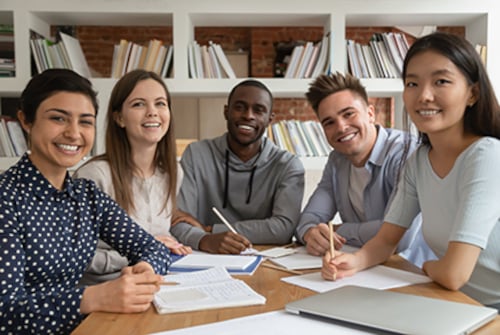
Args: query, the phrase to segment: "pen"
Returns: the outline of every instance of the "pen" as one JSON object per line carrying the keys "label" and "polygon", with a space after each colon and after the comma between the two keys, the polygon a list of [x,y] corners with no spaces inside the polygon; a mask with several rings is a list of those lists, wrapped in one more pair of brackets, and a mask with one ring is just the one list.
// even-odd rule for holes
{"label": "pen", "polygon": [[265,267],[281,271],[287,272],[293,274],[300,275],[304,274],[300,271],[289,269],[271,264],[267,263],[263,263],[261,264],[264,268]]}
{"label": "pen", "polygon": [[165,286],[170,286],[177,285],[180,283],[174,282],[170,282],[162,281],[158,283],[160,284],[158,285]]}
{"label": "pen", "polygon": [[220,218],[223,223],[227,226],[230,231],[236,234],[238,234],[237,232],[231,225],[218,210],[214,207],[212,207],[213,212]]}
{"label": "pen", "polygon": [[[333,221],[329,221],[329,227],[330,247],[331,259],[334,259],[335,257],[334,238],[334,232],[333,225]],[[335,282],[336,278],[336,273],[334,273],[333,275],[333,279]]]}

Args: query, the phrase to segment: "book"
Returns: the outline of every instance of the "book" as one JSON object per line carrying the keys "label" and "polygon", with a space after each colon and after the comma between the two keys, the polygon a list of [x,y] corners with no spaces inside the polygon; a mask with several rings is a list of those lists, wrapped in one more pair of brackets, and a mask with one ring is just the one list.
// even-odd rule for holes
{"label": "book", "polygon": [[165,282],[175,283],[178,285],[162,285],[159,291],[154,296],[153,303],[158,313],[163,314],[220,308],[266,304],[266,298],[256,292],[243,281],[232,278],[225,268],[221,267],[216,267],[211,269],[182,274],[172,275],[167,275],[163,277]]}
{"label": "book", "polygon": [[12,157],[16,156],[14,148],[10,139],[7,127],[5,118],[1,118],[0,121],[0,143],[2,147],[2,151],[5,157]]}
{"label": "book", "polygon": [[228,255],[210,254],[202,252],[196,252],[183,256],[173,256],[173,262],[169,269],[169,273],[190,272],[202,270],[215,267],[223,267],[232,274],[251,275],[253,274],[262,260],[262,257],[257,255],[252,256],[246,255]]}
{"label": "book", "polygon": [[224,71],[226,76],[229,78],[236,78],[236,75],[224,52],[222,48],[219,44],[213,43],[213,48],[221,67]]}
{"label": "book", "polygon": [[59,32],[61,40],[68,56],[73,70],[79,74],[87,78],[91,78],[91,73],[84,54],[80,44],[79,40],[69,35]]}
{"label": "book", "polygon": [[27,151],[28,147],[27,146],[27,142],[20,124],[18,120],[10,120],[6,122],[6,127],[8,131],[9,137],[13,147],[15,156],[19,156],[23,155],[23,153]]}
{"label": "book", "polygon": [[172,61],[173,47],[174,46],[169,46],[166,54],[165,59],[161,72],[161,77],[164,78],[168,77],[170,73]]}

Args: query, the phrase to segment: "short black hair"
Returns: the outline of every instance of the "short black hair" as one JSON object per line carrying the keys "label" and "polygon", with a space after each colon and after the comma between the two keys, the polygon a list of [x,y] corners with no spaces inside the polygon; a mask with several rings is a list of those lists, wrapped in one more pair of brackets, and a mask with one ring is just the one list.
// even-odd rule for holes
{"label": "short black hair", "polygon": [[51,96],[59,92],[69,92],[80,93],[90,98],[97,115],[98,109],[97,93],[93,88],[91,82],[74,71],[66,69],[48,69],[39,74],[35,75],[28,83],[21,95],[19,103],[19,110],[23,113],[27,123],[32,123],[35,121],[36,111],[42,102]]}
{"label": "short black hair", "polygon": [[234,93],[239,87],[250,86],[256,87],[261,89],[267,92],[270,98],[271,105],[270,107],[270,111],[272,111],[273,101],[273,96],[269,88],[263,83],[257,80],[253,79],[247,79],[235,85],[232,89],[229,94],[227,102],[229,106],[231,100]]}

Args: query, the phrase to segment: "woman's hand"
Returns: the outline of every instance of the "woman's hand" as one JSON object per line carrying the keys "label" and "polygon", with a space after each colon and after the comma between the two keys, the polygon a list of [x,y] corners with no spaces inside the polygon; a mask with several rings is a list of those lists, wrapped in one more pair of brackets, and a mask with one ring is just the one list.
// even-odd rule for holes
{"label": "woman's hand", "polygon": [[358,257],[354,254],[348,253],[337,252],[334,258],[331,257],[330,251],[327,251],[322,260],[322,265],[321,274],[324,279],[332,281],[338,279],[350,276],[354,274],[359,271]]}
{"label": "woman's hand", "polygon": [[140,262],[132,266],[123,268],[121,276],[119,278],[100,284],[87,287],[84,292],[80,305],[80,310],[82,314],[88,314],[92,312],[99,311],[121,313],[132,313],[143,312],[149,308],[153,299],[154,295],[159,289],[159,285],[162,280],[162,276],[155,274],[151,265],[145,262]]}
{"label": "woman's hand", "polygon": [[174,237],[162,235],[163,236],[156,236],[155,238],[166,246],[174,253],[180,255],[184,255],[192,253],[192,251],[191,247],[183,245],[183,244],[177,241]]}

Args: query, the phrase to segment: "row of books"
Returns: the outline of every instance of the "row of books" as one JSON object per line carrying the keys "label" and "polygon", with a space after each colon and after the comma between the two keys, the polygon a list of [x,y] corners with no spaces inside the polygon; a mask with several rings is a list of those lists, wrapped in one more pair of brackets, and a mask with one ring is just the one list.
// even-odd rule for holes
{"label": "row of books", "polygon": [[39,35],[33,32],[30,41],[30,46],[32,54],[36,67],[37,72],[40,73],[51,68],[62,68],[71,69],[83,76],[89,78],[91,77],[91,73],[82,49],[79,40],[71,36],[61,32],[59,32],[59,42],[54,42]]}
{"label": "row of books", "polygon": [[359,78],[400,78],[402,73],[403,62],[409,47],[408,41],[404,33],[390,32],[385,33],[375,33],[372,37],[368,45],[362,45],[352,40],[346,40],[349,71],[353,75]]}
{"label": "row of books", "polygon": [[200,45],[194,40],[188,47],[188,62],[190,78],[236,78],[236,75],[232,67],[221,46],[217,43],[209,42],[209,45]]}
{"label": "row of books", "polygon": [[122,39],[121,39],[119,44],[115,45],[112,61],[112,65],[111,78],[119,78],[125,74],[135,69],[144,69],[148,71],[152,71],[164,78],[170,76],[171,66],[172,66],[173,46],[164,44],[162,40],[154,39],[149,41],[148,45],[143,46],[139,44]]}
{"label": "row of books", "polygon": [[4,116],[0,118],[0,157],[14,157],[21,156],[27,149],[27,142],[20,124],[17,120]]}
{"label": "row of books", "polygon": [[318,121],[313,121],[283,120],[272,124],[268,128],[266,134],[277,146],[301,157],[328,156],[332,149],[325,136],[322,127]]}
{"label": "row of books", "polygon": [[316,43],[309,41],[302,45],[295,46],[289,58],[284,77],[287,78],[314,78],[328,70],[329,66],[329,39],[326,35],[322,40]]}
{"label": "row of books", "polygon": [[0,58],[0,77],[11,77],[15,76],[15,63],[14,59],[8,58]]}
{"label": "row of books", "polygon": [[0,24],[0,77],[14,77],[15,75],[14,43],[13,25],[9,24]]}

